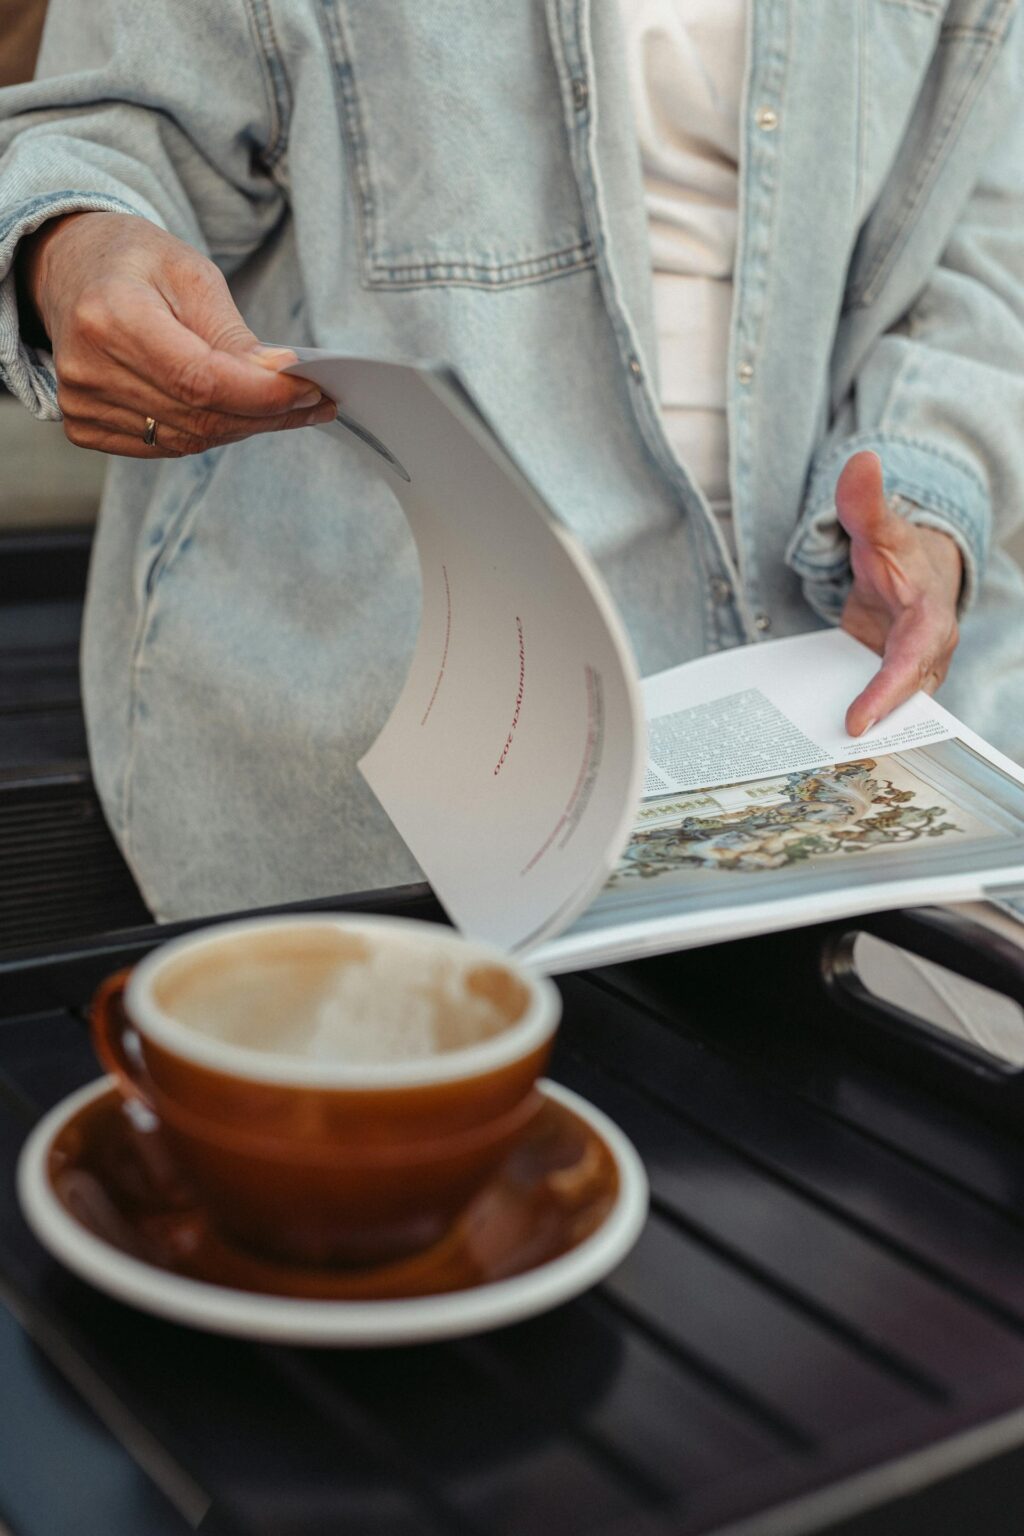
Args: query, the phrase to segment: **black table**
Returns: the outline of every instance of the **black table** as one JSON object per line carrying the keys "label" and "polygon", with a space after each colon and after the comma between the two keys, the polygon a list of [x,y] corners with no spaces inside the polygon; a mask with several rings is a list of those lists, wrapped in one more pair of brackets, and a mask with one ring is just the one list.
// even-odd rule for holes
{"label": "black table", "polygon": [[[42,1111],[96,1074],[82,1013],[96,980],[156,942],[153,927],[0,965],[0,1517],[20,1536],[163,1536],[195,1529],[224,1536],[400,1536],[444,1532],[459,1536],[662,1536],[698,1533],[1018,1534],[1024,1516],[1024,1142],[863,1050],[819,980],[822,943],[835,944],[838,929],[815,929],[562,979],[566,1013],[552,1074],[608,1111],[636,1142],[652,1179],[652,1216],[634,1252],[599,1289],[543,1317],[473,1340],[388,1351],[305,1350],[224,1340],[153,1319],[109,1300],[63,1271],[32,1239],[15,1205],[12,1176],[21,1141]],[[439,916],[425,894],[347,901],[354,908]],[[943,946],[943,918],[873,920],[881,933],[916,924]]]}

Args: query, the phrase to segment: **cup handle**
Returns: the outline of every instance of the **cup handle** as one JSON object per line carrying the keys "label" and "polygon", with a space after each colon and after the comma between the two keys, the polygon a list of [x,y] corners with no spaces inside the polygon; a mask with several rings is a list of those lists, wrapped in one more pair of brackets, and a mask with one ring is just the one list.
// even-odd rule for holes
{"label": "cup handle", "polygon": [[155,1114],[151,1090],[151,1082],[142,1054],[140,1038],[124,1007],[124,993],[131,971],[124,969],[107,978],[98,989],[92,1003],[90,1015],[92,1044],[102,1066],[116,1078],[120,1092],[125,1099],[137,1099]]}

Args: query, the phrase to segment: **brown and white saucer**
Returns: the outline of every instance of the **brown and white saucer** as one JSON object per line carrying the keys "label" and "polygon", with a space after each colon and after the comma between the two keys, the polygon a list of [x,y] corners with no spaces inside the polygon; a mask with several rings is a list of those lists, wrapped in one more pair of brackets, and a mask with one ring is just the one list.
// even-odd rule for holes
{"label": "brown and white saucer", "polygon": [[540,1084],[544,1106],[520,1141],[442,1241],[412,1258],[362,1271],[308,1268],[264,1261],[218,1236],[200,1204],[175,1174],[152,1116],[123,1100],[109,1077],[73,1093],[44,1117],[26,1142],[18,1167],[18,1193],[26,1219],[40,1242],[73,1272],[114,1297],[151,1313],[209,1331],[296,1344],[362,1346],[396,1345],[467,1335],[509,1324],[553,1307],[596,1283],[623,1258],[638,1237],[647,1212],[648,1186],[640,1159],[623,1133],[588,1101],[547,1079]]}

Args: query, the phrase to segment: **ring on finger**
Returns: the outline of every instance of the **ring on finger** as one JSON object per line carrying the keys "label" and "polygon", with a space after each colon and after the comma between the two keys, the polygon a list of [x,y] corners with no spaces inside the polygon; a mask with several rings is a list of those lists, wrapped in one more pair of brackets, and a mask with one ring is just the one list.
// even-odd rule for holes
{"label": "ring on finger", "polygon": [[159,424],[155,418],[147,415],[143,437],[144,444],[149,447],[156,447]]}

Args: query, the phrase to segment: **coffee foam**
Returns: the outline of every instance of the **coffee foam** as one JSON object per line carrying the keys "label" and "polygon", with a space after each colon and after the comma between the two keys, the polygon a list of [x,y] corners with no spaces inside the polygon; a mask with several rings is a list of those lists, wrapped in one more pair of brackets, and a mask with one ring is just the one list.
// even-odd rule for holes
{"label": "coffee foam", "polygon": [[356,1065],[417,1060],[476,1044],[501,1032],[522,1017],[529,995],[522,983],[502,966],[462,961],[429,943],[405,938],[384,940],[339,931],[323,935],[286,931],[231,939],[194,956],[182,956],[154,981],[154,996],[160,1008],[181,1023],[228,1044],[264,1052]]}
{"label": "coffee foam", "polygon": [[417,1059],[478,1042],[497,1034],[509,1021],[490,998],[469,993],[464,974],[449,961],[435,958],[427,965],[421,956],[387,954],[376,949],[364,960],[340,968],[329,982],[320,1001],[306,1048],[310,1058],[363,1063]]}

